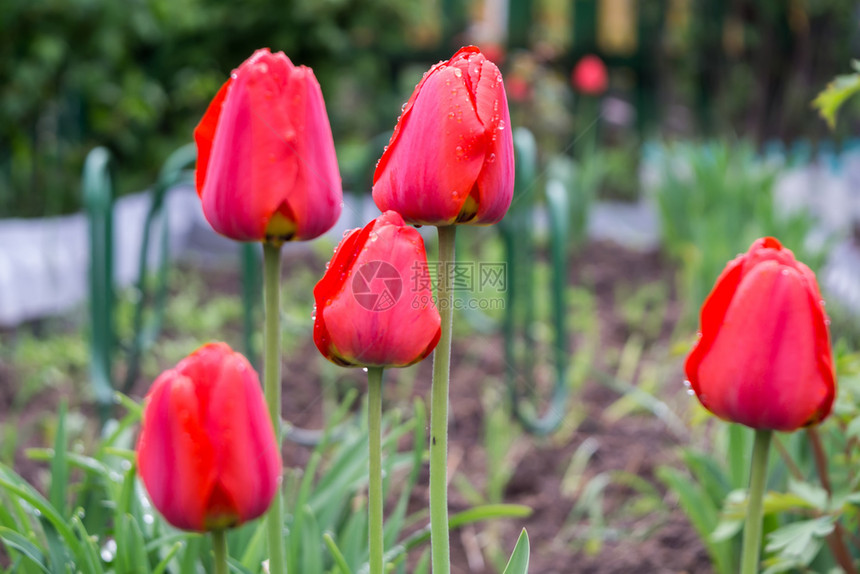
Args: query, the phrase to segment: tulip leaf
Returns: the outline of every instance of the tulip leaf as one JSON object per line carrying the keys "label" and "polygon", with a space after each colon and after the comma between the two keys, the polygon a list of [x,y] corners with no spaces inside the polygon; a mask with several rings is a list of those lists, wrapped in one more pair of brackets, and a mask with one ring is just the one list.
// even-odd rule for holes
{"label": "tulip leaf", "polygon": [[734,574],[736,562],[732,547],[728,541],[715,541],[711,539],[711,535],[717,527],[719,519],[719,512],[714,502],[703,492],[701,487],[695,484],[680,471],[674,468],[664,466],[657,469],[657,477],[662,482],[678,497],[680,506],[703,541],[714,564],[715,570],[721,574]]}
{"label": "tulip leaf", "polygon": [[353,574],[351,569],[346,561],[344,556],[336,544],[330,533],[325,533],[323,536],[323,540],[329,551],[336,565],[340,570],[339,574]]}
{"label": "tulip leaf", "polygon": [[228,564],[230,572],[237,572],[240,574],[254,574],[251,570],[245,567],[237,560],[228,557]]}
{"label": "tulip leaf", "polygon": [[530,550],[529,539],[526,531],[524,528],[520,535],[510,558],[504,570],[503,574],[527,574],[530,555]]}
{"label": "tulip leaf", "polygon": [[0,526],[0,538],[8,548],[19,552],[39,567],[46,574],[52,574],[46,563],[44,556],[37,546],[25,537],[17,532],[5,527]]}
{"label": "tulip leaf", "polygon": [[183,546],[182,542],[177,541],[170,546],[169,550],[165,553],[163,558],[156,566],[153,570],[153,574],[163,574],[166,570],[170,562],[177,553]]}
{"label": "tulip leaf", "polygon": [[[64,558],[68,549],[75,556],[75,562],[84,562],[84,551],[80,541],[63,516],[43,497],[31,486],[22,480],[20,484],[11,483],[4,475],[0,480],[0,486],[15,496],[19,497],[41,513],[42,519],[45,523],[44,531],[53,567],[62,570],[66,561]],[[59,539],[66,543],[64,547]]]}
{"label": "tulip leaf", "polygon": [[256,526],[249,542],[244,545],[244,550],[240,562],[244,568],[252,569],[264,559],[266,546],[267,527],[266,520],[261,520]]}
{"label": "tulip leaf", "polygon": [[68,484],[68,467],[66,441],[66,405],[63,401],[60,406],[57,422],[56,435],[54,443],[54,456],[51,462],[51,482],[49,494],[49,500],[51,504],[62,516],[67,517],[66,508],[66,491]]}
{"label": "tulip leaf", "polygon": [[323,555],[322,546],[320,542],[322,538],[315,515],[309,507],[307,505],[299,511],[304,515],[300,537],[302,541],[302,567],[300,571],[310,573],[323,572]]}
{"label": "tulip leaf", "polygon": [[[71,518],[71,522],[81,541],[83,553],[86,559],[84,571],[96,574],[102,574],[104,571],[94,537],[89,536],[81,520],[78,511]],[[145,572],[149,573],[149,567],[147,562],[145,565]],[[139,570],[134,574],[138,574]]]}
{"label": "tulip leaf", "polygon": [[[65,456],[70,467],[71,466],[95,474],[105,479],[110,479],[111,470],[102,462],[94,458],[74,453],[67,452]],[[55,456],[55,450],[47,448],[34,448],[26,450],[25,454],[30,460],[43,462],[52,461]]]}

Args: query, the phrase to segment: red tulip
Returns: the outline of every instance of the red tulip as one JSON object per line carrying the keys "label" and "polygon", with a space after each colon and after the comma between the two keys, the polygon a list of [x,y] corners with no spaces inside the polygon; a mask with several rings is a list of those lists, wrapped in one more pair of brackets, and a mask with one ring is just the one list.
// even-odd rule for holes
{"label": "red tulip", "polygon": [[274,432],[257,375],[246,359],[222,342],[202,346],[172,369],[164,372],[157,378],[147,396],[141,432],[137,449],[140,475],[154,505],[169,523],[180,529],[206,531],[235,526],[258,517],[266,511],[279,485],[282,464]]}
{"label": "red tulip", "polygon": [[476,47],[461,48],[449,61],[434,65],[416,87],[404,108],[390,141],[377,166],[374,176],[373,197],[381,211],[396,210],[410,223],[445,226],[457,223],[494,224],[503,218],[511,202],[514,182],[514,159],[508,107],[501,73]]}
{"label": "red tulip", "polygon": [[813,272],[775,239],[769,237],[756,240],[747,253],[739,256],[728,264],[702,307],[700,338],[686,360],[685,370],[692,387],[703,406],[721,418],[758,429],[790,431],[821,421],[829,414],[835,396],[835,380],[824,304]]}
{"label": "red tulip", "polygon": [[273,54],[266,48],[257,51],[236,70],[216,95],[194,132],[198,148],[196,184],[206,218],[218,233],[239,241],[272,241],[307,240],[317,237],[332,227],[341,213],[342,189],[331,132],[320,88],[311,68],[296,66],[281,52]]}
{"label": "red tulip", "polygon": [[315,304],[314,342],[324,356],[336,364],[348,366],[403,367],[418,362],[431,353],[440,339],[440,316],[432,299],[424,242],[417,230],[406,225],[398,213],[389,210],[361,229],[354,229],[341,241],[325,274],[314,289]]}
{"label": "red tulip", "polygon": [[608,74],[607,69],[603,61],[597,55],[585,55],[575,66],[571,75],[571,83],[576,90],[587,95],[597,96],[603,94],[606,90],[608,86]]}

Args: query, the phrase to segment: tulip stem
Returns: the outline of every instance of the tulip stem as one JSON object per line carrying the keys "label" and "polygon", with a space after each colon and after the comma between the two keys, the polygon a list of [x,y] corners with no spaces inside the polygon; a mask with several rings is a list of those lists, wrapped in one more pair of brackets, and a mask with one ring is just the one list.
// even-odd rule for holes
{"label": "tulip stem", "polygon": [[[267,404],[279,451],[281,447],[281,387],[280,364],[280,312],[279,289],[281,254],[281,246],[267,242],[263,244],[264,260],[265,335],[264,350],[264,389]],[[285,574],[285,564],[283,534],[282,492],[279,485],[267,514],[267,528],[269,555],[269,574]]]}
{"label": "tulip stem", "polygon": [[456,226],[438,227],[438,256],[437,305],[441,319],[441,336],[434,353],[431,401],[430,479],[430,514],[432,570],[434,574],[450,574],[450,552],[447,493],[447,444],[448,422],[448,398],[453,320],[453,300],[451,286],[451,279],[455,257],[455,240]]}
{"label": "tulip stem", "polygon": [[741,560],[741,574],[756,574],[758,570],[762,532],[763,508],[763,500],[766,482],[769,448],[773,431],[756,429],[751,466],[751,474]]}
{"label": "tulip stem", "polygon": [[229,569],[228,567],[226,537],[226,532],[222,528],[211,532],[214,557],[214,574],[228,574]]}
{"label": "tulip stem", "polygon": [[383,368],[371,366],[368,370],[368,416],[369,438],[369,558],[370,574],[382,574],[384,566],[383,557],[383,500],[382,477],[382,451],[381,430],[382,408],[382,388]]}

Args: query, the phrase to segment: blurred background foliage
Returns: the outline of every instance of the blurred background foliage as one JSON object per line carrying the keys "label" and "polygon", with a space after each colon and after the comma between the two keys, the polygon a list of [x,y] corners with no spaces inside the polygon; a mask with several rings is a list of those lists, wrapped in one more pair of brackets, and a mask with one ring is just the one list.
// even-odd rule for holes
{"label": "blurred background foliage", "polygon": [[[858,3],[852,0],[663,0],[645,3],[632,0],[250,0],[240,3],[223,0],[1,0],[0,7],[0,217],[41,216],[71,212],[79,209],[79,175],[87,150],[105,144],[118,158],[120,193],[140,190],[153,180],[161,161],[189,139],[207,104],[229,72],[262,45],[285,52],[295,63],[313,67],[326,97],[346,190],[369,190],[371,171],[397,115],[422,71],[466,43],[477,43],[503,66],[516,124],[531,128],[548,155],[569,149],[572,134],[586,127],[591,118],[575,119],[581,107],[568,82],[571,67],[585,53],[597,53],[608,63],[613,106],[603,111],[608,127],[600,132],[602,143],[629,151],[614,158],[622,167],[639,146],[629,144],[657,134],[691,136],[748,135],[760,143],[771,137],[784,139],[832,137],[823,122],[810,121],[810,100],[858,54]],[[840,124],[837,138],[857,127],[848,111]],[[607,187],[629,195],[632,183],[614,178]]]}

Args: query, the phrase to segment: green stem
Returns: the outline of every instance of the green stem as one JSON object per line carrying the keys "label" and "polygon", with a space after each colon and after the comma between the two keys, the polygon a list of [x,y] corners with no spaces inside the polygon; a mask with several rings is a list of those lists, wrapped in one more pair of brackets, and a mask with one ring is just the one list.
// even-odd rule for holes
{"label": "green stem", "polygon": [[769,430],[756,430],[752,459],[751,474],[746,521],[744,532],[743,545],[741,561],[741,574],[756,574],[758,570],[762,532],[763,508],[763,500],[765,489],[769,447],[773,432]]}
{"label": "green stem", "polygon": [[451,277],[455,260],[455,240],[456,226],[437,227],[439,240],[438,267],[437,304],[441,318],[441,337],[434,353],[431,401],[430,480],[430,511],[432,570],[434,574],[450,574],[450,559],[447,494],[447,443],[448,421],[448,397],[453,319],[453,300],[451,288]]}
{"label": "green stem", "polygon": [[[280,313],[279,290],[281,246],[268,243],[263,243],[264,259],[265,335],[264,349],[264,391],[279,450],[281,442],[281,423],[280,328]],[[267,515],[267,533],[269,552],[269,574],[285,574],[285,566],[283,530],[282,492],[278,487]]]}
{"label": "green stem", "polygon": [[383,500],[382,477],[382,451],[381,430],[382,408],[382,386],[383,368],[371,367],[368,371],[368,414],[369,436],[369,559],[370,574],[382,574],[384,566],[383,557]]}
{"label": "green stem", "polygon": [[214,574],[228,574],[229,571],[227,557],[226,532],[222,529],[211,531],[214,559]]}

